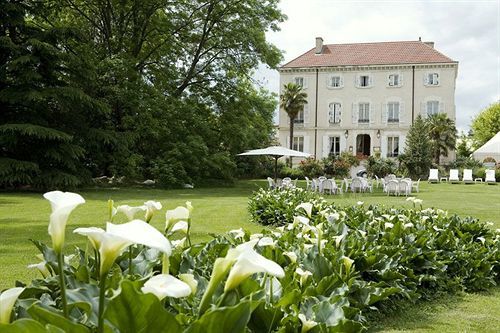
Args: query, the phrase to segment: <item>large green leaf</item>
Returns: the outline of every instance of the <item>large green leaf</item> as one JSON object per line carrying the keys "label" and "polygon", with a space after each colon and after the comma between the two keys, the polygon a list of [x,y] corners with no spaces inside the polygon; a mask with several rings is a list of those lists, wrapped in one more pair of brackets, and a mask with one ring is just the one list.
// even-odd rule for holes
{"label": "large green leaf", "polygon": [[23,319],[17,320],[10,324],[0,324],[0,333],[27,333],[25,332],[34,333],[46,333],[49,331],[45,327],[36,321],[31,319],[27,319]]}
{"label": "large green leaf", "polygon": [[49,324],[59,328],[66,332],[79,333],[90,333],[90,329],[85,326],[71,321],[60,314],[53,309],[43,307],[38,304],[34,304],[27,310],[31,317],[40,323],[45,325]]}
{"label": "large green leaf", "polygon": [[[105,320],[117,330],[121,333],[142,333],[153,332],[157,333],[168,332],[180,332],[181,328],[174,316],[163,307],[157,297],[151,294],[144,294],[136,290],[133,283],[125,280],[121,285],[121,291],[119,295],[109,301],[104,316]],[[107,332],[114,332],[109,327],[105,327]]]}
{"label": "large green leaf", "polygon": [[256,306],[258,306],[261,302],[247,300],[241,302],[235,306],[218,308],[207,312],[200,318],[193,323],[189,328],[184,331],[184,333],[211,333],[230,332],[232,333],[245,332],[246,327],[252,313]]}

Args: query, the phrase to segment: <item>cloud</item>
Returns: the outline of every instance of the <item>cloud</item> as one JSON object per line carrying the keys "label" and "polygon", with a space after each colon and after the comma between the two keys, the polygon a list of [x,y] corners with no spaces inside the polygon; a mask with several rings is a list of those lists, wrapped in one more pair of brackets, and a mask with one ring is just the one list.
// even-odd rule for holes
{"label": "cloud", "polygon": [[[434,41],[436,49],[453,59],[459,61],[459,71],[456,90],[456,109],[457,127],[462,130],[469,128],[471,118],[486,106],[500,99],[500,1],[494,0],[462,1],[458,0],[422,1],[372,1],[282,0],[279,7],[288,16],[288,20],[280,25],[281,31],[267,33],[267,39],[285,52],[285,63],[293,59],[314,47],[314,37],[322,36],[326,44],[357,42],[416,40],[420,37],[425,41]],[[279,92],[279,74],[262,66],[256,73],[257,78],[265,77],[265,87],[274,92]]]}

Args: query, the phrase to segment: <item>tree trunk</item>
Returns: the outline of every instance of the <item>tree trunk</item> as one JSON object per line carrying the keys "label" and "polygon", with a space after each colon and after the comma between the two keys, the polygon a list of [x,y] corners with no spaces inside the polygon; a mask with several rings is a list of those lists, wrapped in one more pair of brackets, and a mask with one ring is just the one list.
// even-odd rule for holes
{"label": "tree trunk", "polygon": [[[290,117],[290,141],[289,148],[292,149],[293,149],[293,138],[294,122],[294,118]],[[290,155],[289,159],[289,163],[290,169],[292,166],[292,158]]]}

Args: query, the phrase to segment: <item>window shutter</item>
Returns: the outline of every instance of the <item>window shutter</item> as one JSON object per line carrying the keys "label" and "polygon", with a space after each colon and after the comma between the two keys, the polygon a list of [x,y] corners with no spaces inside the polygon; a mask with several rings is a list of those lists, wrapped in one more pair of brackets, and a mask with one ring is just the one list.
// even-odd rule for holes
{"label": "window shutter", "polygon": [[304,148],[303,152],[308,153],[310,152],[309,142],[310,140],[309,141],[309,136],[304,136]]}
{"label": "window shutter", "polygon": [[387,137],[383,135],[381,138],[381,157],[387,158]]}
{"label": "window shutter", "polygon": [[333,105],[334,107],[333,103],[329,103],[328,106],[327,111],[328,109],[327,116],[327,121],[328,123],[332,123],[333,120],[332,116],[333,118]]}
{"label": "window shutter", "polygon": [[369,120],[370,124],[374,124],[375,122],[375,108],[374,103],[369,103]]}
{"label": "window shutter", "polygon": [[347,141],[344,135],[342,135],[344,134],[340,135],[340,151],[343,152],[343,151],[347,151]]}
{"label": "window shutter", "polygon": [[399,86],[403,86],[403,75],[401,72],[399,75]]}
{"label": "window shutter", "polygon": [[304,124],[308,124],[309,122],[309,108],[308,104],[305,104],[303,109],[304,111]]}
{"label": "window shutter", "polygon": [[436,79],[436,85],[439,85],[440,77],[439,79],[439,74],[436,73],[435,75]]}
{"label": "window shutter", "polygon": [[427,102],[421,102],[421,114],[424,119],[427,118]]}
{"label": "window shutter", "polygon": [[399,138],[399,154],[400,154],[404,153],[406,146],[406,136],[404,135],[400,135]]}
{"label": "window shutter", "polygon": [[303,77],[303,87],[305,90],[308,86],[306,77]]}
{"label": "window shutter", "polygon": [[358,118],[359,110],[356,103],[353,103],[352,106],[352,122],[353,124],[357,124],[358,122]]}
{"label": "window shutter", "polygon": [[329,153],[330,149],[330,143],[329,136],[328,135],[324,135],[323,138],[323,144],[322,157],[327,157]]}
{"label": "window shutter", "polygon": [[341,123],[341,111],[342,107],[340,103],[340,107],[336,110],[335,111],[335,115],[334,115],[338,122],[339,123]]}
{"label": "window shutter", "polygon": [[402,124],[405,122],[405,115],[406,117],[405,111],[404,102],[400,102],[399,105],[399,123]]}
{"label": "window shutter", "polygon": [[427,73],[425,73],[423,78],[424,82],[424,85],[427,85],[425,86],[429,85],[429,81],[428,78],[429,74]]}
{"label": "window shutter", "polygon": [[382,122],[383,124],[387,124],[388,116],[388,103],[383,103],[382,106]]}
{"label": "window shutter", "polygon": [[360,79],[359,75],[355,75],[355,86],[358,87],[360,86]]}
{"label": "window shutter", "polygon": [[343,76],[340,76],[340,87],[343,87],[344,85],[344,83]]}
{"label": "window shutter", "polygon": [[371,88],[373,85],[373,76],[371,75],[369,75],[368,84]]}
{"label": "window shutter", "polygon": [[387,77],[387,86],[391,86],[392,80],[391,79],[391,75],[393,74],[389,74]]}
{"label": "window shutter", "polygon": [[439,101],[438,104],[439,102],[439,112],[441,113],[445,113],[445,109],[444,102]]}

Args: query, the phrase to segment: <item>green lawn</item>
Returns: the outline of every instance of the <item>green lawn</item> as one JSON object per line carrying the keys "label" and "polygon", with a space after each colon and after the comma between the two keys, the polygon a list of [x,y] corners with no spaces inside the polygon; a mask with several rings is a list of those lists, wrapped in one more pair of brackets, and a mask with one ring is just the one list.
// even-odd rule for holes
{"label": "green lawn", "polygon": [[[107,199],[114,199],[116,204],[140,205],[147,200],[159,200],[165,209],[172,209],[188,200],[196,207],[193,216],[193,240],[198,241],[209,239],[211,233],[219,233],[241,227],[257,233],[262,227],[248,221],[247,202],[252,191],[267,184],[263,181],[241,181],[235,187],[176,190],[163,190],[136,188],[116,189],[91,189],[78,192],[88,201],[75,210],[71,216],[67,229],[67,252],[71,251],[71,246],[85,244],[85,238],[70,233],[73,229],[82,226],[99,226],[104,227],[107,214]],[[497,332],[500,327],[500,287],[484,294],[469,294],[450,296],[431,302],[421,303],[393,314],[382,321],[375,331],[450,332]],[[27,240],[31,238],[46,242],[50,242],[47,232],[50,205],[40,194],[30,193],[5,193],[0,193],[0,289],[12,287],[16,279],[27,282],[36,276],[36,272],[27,270],[26,265],[37,262],[35,247]],[[500,228],[500,186],[480,184],[467,185],[455,184],[433,184],[421,183],[420,190],[415,196],[423,200],[424,207],[434,207],[441,208],[460,215],[471,215],[493,223],[492,228]],[[380,189],[371,194],[352,194],[328,197],[338,205],[351,205],[360,200],[367,204],[379,204],[389,206],[412,206],[402,197],[388,197],[381,193]],[[160,229],[163,227],[164,213],[154,216],[152,223]]]}

